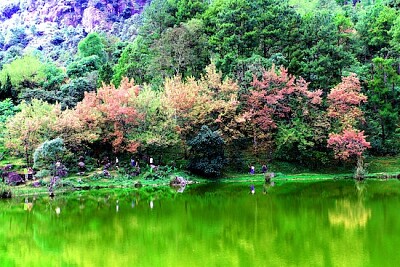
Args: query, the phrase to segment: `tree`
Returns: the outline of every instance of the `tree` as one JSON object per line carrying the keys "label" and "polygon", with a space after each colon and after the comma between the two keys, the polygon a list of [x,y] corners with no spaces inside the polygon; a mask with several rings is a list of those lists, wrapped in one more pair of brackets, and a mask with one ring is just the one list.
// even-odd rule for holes
{"label": "tree", "polygon": [[145,36],[151,40],[158,39],[163,31],[169,27],[171,27],[176,24],[176,19],[174,15],[176,11],[176,7],[174,6],[173,1],[157,0],[153,0],[147,8],[143,11],[143,24],[139,32],[140,36]]}
{"label": "tree", "polygon": [[65,152],[65,149],[63,139],[59,138],[56,138],[51,140],[47,140],[38,146],[35,150],[33,155],[34,163],[34,168],[40,169],[44,168],[45,169],[51,169],[51,167],[54,167],[56,162],[61,160]]}
{"label": "tree", "polygon": [[342,132],[338,134],[332,133],[329,136],[328,143],[328,147],[333,149],[335,156],[335,158],[340,159],[345,161],[351,159],[352,157],[361,158],[364,151],[368,148],[370,148],[370,143],[366,141],[366,138],[363,131],[359,131],[351,128],[347,130],[346,129]]}
{"label": "tree", "polygon": [[[293,54],[293,58],[290,63],[289,70],[295,75],[300,76],[307,80],[310,84],[310,89],[321,89],[326,90],[339,82],[344,70],[351,67],[356,62],[354,54],[348,46],[345,41],[355,35],[356,31],[347,30],[344,36],[343,29],[341,24],[335,25],[337,16],[333,10],[321,9],[307,14],[303,17],[300,32],[300,37],[298,41],[298,48]],[[327,91],[323,91],[327,95]]]}
{"label": "tree", "polygon": [[328,111],[327,115],[337,121],[337,125],[339,129],[345,129],[350,128],[356,126],[358,122],[364,121],[364,112],[359,108],[360,104],[367,101],[367,97],[361,93],[361,88],[359,80],[355,74],[351,74],[350,76],[346,77],[342,77],[342,82],[332,89],[331,90],[327,98],[328,100]]}
{"label": "tree", "polygon": [[201,20],[197,20],[193,19],[186,23],[182,23],[179,27],[169,28],[162,33],[160,38],[154,42],[151,48],[154,55],[148,70],[150,76],[162,76],[162,78],[169,77],[179,74],[185,77],[193,76],[199,78],[204,68],[209,62],[209,56],[207,46],[207,40],[204,34],[203,24]]}
{"label": "tree", "polygon": [[24,155],[28,167],[32,165],[32,156],[35,149],[47,139],[51,139],[54,135],[53,127],[58,115],[61,111],[60,105],[52,105],[42,101],[35,99],[29,104],[23,101],[18,107],[21,111],[9,119],[6,124],[5,145],[14,154],[20,154]]}
{"label": "tree", "polygon": [[176,14],[177,23],[184,22],[202,15],[205,11],[207,8],[208,4],[206,0],[176,0],[176,5],[177,9]]}
{"label": "tree", "polygon": [[[364,45],[364,48],[362,57],[369,60],[378,55],[383,57],[387,57],[389,50],[386,48],[389,48],[392,37],[391,34],[391,30],[394,24],[397,17],[398,17],[397,12],[398,13],[395,9],[378,3],[379,4],[372,5],[367,8],[365,12],[360,18],[356,26],[357,31],[359,32]],[[394,29],[393,33],[396,31]]]}
{"label": "tree", "polygon": [[367,89],[366,94],[368,97],[368,102],[366,106],[365,116],[367,121],[365,129],[370,137],[373,152],[377,154],[391,154],[395,153],[399,150],[400,144],[395,135],[395,129],[397,128],[399,116],[399,91],[397,90],[400,76],[397,72],[399,62],[392,58],[385,58],[377,57],[372,60],[372,76],[366,85]]}
{"label": "tree", "polygon": [[179,142],[179,136],[176,130],[177,126],[173,116],[174,115],[172,107],[168,105],[163,92],[152,90],[148,85],[142,89],[137,97],[133,99],[135,109],[136,107],[138,113],[142,115],[141,119],[138,124],[135,130],[129,135],[129,139],[140,141],[140,151],[150,155],[159,155],[160,160],[165,153],[173,147],[175,147]]}
{"label": "tree", "polygon": [[101,64],[105,63],[107,59],[107,55],[105,51],[105,49],[102,38],[101,39],[100,35],[94,32],[95,33],[89,33],[84,39],[79,42],[78,46],[78,50],[80,58],[84,58],[93,56],[97,56],[98,63]]}
{"label": "tree", "polygon": [[[359,123],[364,121],[363,111],[359,108],[360,104],[367,101],[367,97],[361,93],[361,87],[358,79],[355,74],[342,78],[342,82],[332,89],[328,96],[328,116],[334,120],[334,130],[339,133],[329,133],[328,148],[332,148],[336,158],[346,161],[357,159],[357,172],[362,173],[364,168],[362,155],[365,150],[370,147],[370,143],[366,141],[366,137],[364,136],[364,132],[360,131],[356,128]],[[356,179],[361,179],[364,177],[357,175]]]}
{"label": "tree", "polygon": [[147,71],[152,57],[150,50],[149,45],[143,37],[138,36],[134,41],[126,46],[123,51],[117,63],[114,67],[114,72],[112,82],[115,86],[119,85],[123,77],[135,80],[136,83],[139,84],[147,83],[151,81]]}
{"label": "tree", "polygon": [[92,56],[85,57],[73,62],[67,66],[67,73],[68,77],[73,78],[79,78],[84,76],[88,73],[95,71],[98,71],[101,67],[101,65],[99,61],[99,57],[96,55],[90,55]]}
{"label": "tree", "polygon": [[213,1],[203,16],[206,32],[209,37],[209,45],[212,57],[218,68],[226,75],[239,78],[235,72],[244,69],[243,62],[251,58],[263,57],[266,60],[273,60],[281,58],[277,64],[283,64],[287,67],[292,64],[291,62],[294,57],[295,52],[299,51],[298,45],[300,36],[300,17],[288,3],[288,1],[278,1],[264,0],[246,1],[242,0],[238,1],[228,0],[230,1]]}
{"label": "tree", "polygon": [[135,86],[133,82],[126,78],[121,81],[120,87],[116,88],[112,85],[104,85],[95,92],[86,92],[82,102],[78,103],[75,109],[76,115],[84,124],[86,129],[90,129],[99,134],[100,142],[104,144],[110,144],[116,153],[125,151],[130,152],[135,152],[139,146],[139,142],[128,138],[129,134],[134,131],[142,117],[135,108],[134,103],[134,99],[139,95],[139,86]]}
{"label": "tree", "polygon": [[78,114],[82,110],[69,109],[65,109],[60,115],[57,119],[54,126],[54,130],[55,136],[58,136],[62,139],[67,150],[76,153],[88,148],[89,145],[100,139],[101,132],[99,126],[97,125],[97,121],[90,120],[97,118],[93,116],[84,121],[83,116],[85,114]]}
{"label": "tree", "polygon": [[168,104],[173,110],[175,119],[181,139],[184,143],[191,138],[193,133],[199,131],[203,124],[214,130],[219,130],[224,139],[229,140],[238,138],[239,133],[236,120],[237,110],[239,103],[237,99],[239,88],[237,84],[230,79],[222,80],[222,73],[217,72],[215,64],[210,64],[206,69],[206,73],[201,79],[197,80],[191,77],[184,80],[179,76],[175,76],[165,81],[165,98]]}
{"label": "tree", "polygon": [[39,87],[46,79],[45,70],[45,65],[36,57],[31,55],[27,55],[23,57],[16,59],[9,64],[5,64],[0,72],[0,78],[1,84],[7,84],[8,76],[9,78],[13,89],[18,93],[23,89],[29,88],[31,89]]}
{"label": "tree", "polygon": [[233,67],[238,59],[249,57],[253,54],[254,50],[259,46],[257,27],[257,15],[258,11],[255,2],[243,1],[245,0],[233,1],[214,1],[209,7],[204,16],[206,32],[210,37],[209,44],[212,51],[215,55],[215,61],[218,68],[220,68],[225,75],[231,73]]}
{"label": "tree", "polygon": [[206,126],[202,126],[199,132],[196,137],[189,141],[188,140],[188,144],[191,148],[191,154],[190,161],[188,167],[192,172],[197,173],[203,175],[207,177],[217,177],[222,174],[222,170],[226,161],[224,155],[224,141],[222,137],[216,131],[212,131]]}
{"label": "tree", "polygon": [[275,144],[282,154],[289,155],[288,152],[296,154],[297,152],[307,153],[308,150],[321,142],[320,136],[315,135],[311,132],[323,132],[318,129],[327,126],[321,120],[315,119],[320,115],[318,112],[322,101],[321,96],[322,90],[312,91],[308,90],[308,83],[303,79],[289,74],[287,69],[282,67],[277,72],[273,66],[270,70],[264,72],[260,80],[255,75],[252,84],[252,89],[246,97],[246,105],[242,115],[242,119],[249,122],[246,130],[253,140],[253,148],[256,153],[262,152],[271,151]]}
{"label": "tree", "polygon": [[61,92],[59,102],[62,106],[62,108],[72,108],[76,106],[78,102],[82,101],[85,92],[91,92],[96,90],[96,78],[90,79],[90,77],[79,77],[71,80],[67,83],[61,86]]}

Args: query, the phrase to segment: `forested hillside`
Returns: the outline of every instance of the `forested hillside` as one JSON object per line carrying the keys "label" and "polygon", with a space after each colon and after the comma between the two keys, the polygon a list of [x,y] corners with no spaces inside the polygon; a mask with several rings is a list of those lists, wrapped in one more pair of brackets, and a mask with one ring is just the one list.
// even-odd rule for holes
{"label": "forested hillside", "polygon": [[62,140],[65,162],[79,155],[98,158],[104,155],[156,155],[160,164],[188,158],[191,171],[217,177],[226,164],[241,169],[248,164],[243,157],[251,153],[261,161],[277,159],[318,166],[340,160],[362,163],[363,155],[395,155],[399,153],[400,35],[400,0],[372,1],[320,0],[307,1],[291,0],[211,0],[95,1],[15,1],[0,4],[0,68],[0,117],[4,154],[24,157],[29,165],[33,164],[35,152],[53,140]]}

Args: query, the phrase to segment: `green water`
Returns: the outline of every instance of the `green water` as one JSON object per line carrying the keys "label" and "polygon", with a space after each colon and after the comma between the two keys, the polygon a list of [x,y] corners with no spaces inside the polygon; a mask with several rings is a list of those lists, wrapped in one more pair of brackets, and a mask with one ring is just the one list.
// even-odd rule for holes
{"label": "green water", "polygon": [[[249,194],[249,184],[212,184],[204,186],[192,186],[171,198],[164,198],[157,194],[145,199],[132,190],[108,192],[84,192],[58,196],[52,200],[47,197],[29,198],[33,205],[30,211],[23,198],[0,202],[0,267],[15,266],[176,266],[393,266],[400,263],[400,181],[370,181],[356,188],[354,181],[328,181],[313,183],[279,183],[266,194],[262,194],[263,184],[256,184],[256,191],[254,195]],[[153,198],[153,209],[149,206]]]}

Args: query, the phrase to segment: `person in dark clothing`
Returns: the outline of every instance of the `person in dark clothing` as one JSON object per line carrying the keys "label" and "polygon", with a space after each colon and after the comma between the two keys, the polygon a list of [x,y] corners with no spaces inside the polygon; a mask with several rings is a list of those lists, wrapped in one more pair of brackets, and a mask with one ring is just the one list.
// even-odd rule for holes
{"label": "person in dark clothing", "polygon": [[264,164],[265,165],[262,165],[261,171],[264,175],[268,170],[268,167]]}

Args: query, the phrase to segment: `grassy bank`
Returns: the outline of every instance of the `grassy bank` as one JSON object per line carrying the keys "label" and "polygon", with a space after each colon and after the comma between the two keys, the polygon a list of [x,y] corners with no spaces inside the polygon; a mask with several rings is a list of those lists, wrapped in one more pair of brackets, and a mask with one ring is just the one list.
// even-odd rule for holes
{"label": "grassy bank", "polygon": [[[168,187],[170,182],[175,176],[179,176],[183,177],[191,183],[205,183],[211,180],[209,180],[196,176],[184,171],[172,170],[161,175],[157,175],[146,170],[139,176],[132,177],[116,170],[111,171],[109,177],[100,176],[101,169],[97,169],[84,175],[70,174],[67,178],[62,178],[54,190],[56,194],[73,191],[97,189],[113,189],[151,187]],[[269,165],[269,171],[274,173],[274,180],[278,184],[295,181],[300,182],[347,179],[351,180],[353,176],[353,170],[351,166],[329,166],[329,168],[322,168],[317,172],[308,169],[297,164],[276,162]],[[387,157],[383,158],[370,158],[366,161],[368,170],[366,177],[368,179],[387,180],[399,177],[400,171],[400,157]],[[33,187],[33,181],[28,181],[26,184],[17,186],[2,186],[1,190],[7,190],[11,191],[13,196],[31,195],[38,194],[49,194],[48,187],[50,177],[41,179],[39,187]],[[218,179],[219,182],[228,183],[240,182],[261,183],[264,181],[264,175],[258,171],[253,175],[246,172],[239,173],[235,172],[226,173],[222,178]],[[21,172],[18,168],[22,162],[19,158],[10,162],[16,165],[17,172]],[[9,160],[1,164],[9,164]],[[260,167],[256,165],[256,171]]]}

